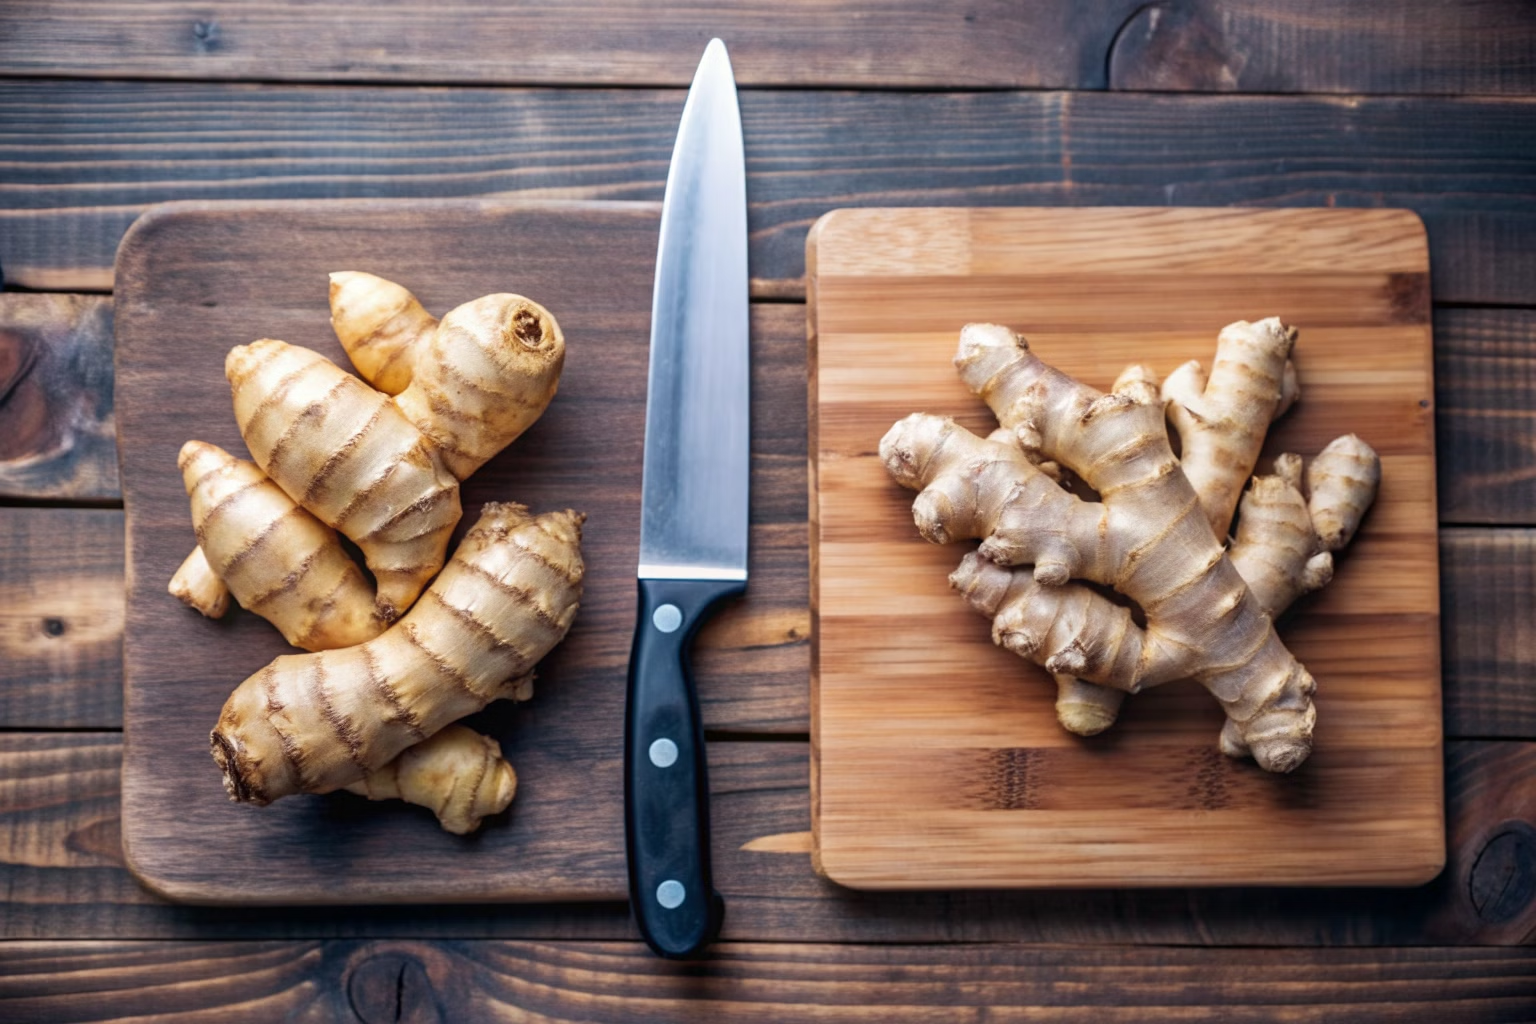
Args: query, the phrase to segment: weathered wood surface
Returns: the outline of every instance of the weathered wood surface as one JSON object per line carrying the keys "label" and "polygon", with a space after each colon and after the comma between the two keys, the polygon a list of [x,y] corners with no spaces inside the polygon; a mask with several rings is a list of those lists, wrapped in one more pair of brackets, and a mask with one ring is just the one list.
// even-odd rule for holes
{"label": "weathered wood surface", "polygon": [[[1187,0],[1142,4],[1120,28],[1108,56],[1109,88],[1120,90],[1249,92],[1254,93],[1304,92],[1477,94],[1530,93],[1529,84],[1515,84],[1532,67],[1536,25],[1527,6],[1462,1],[1397,3],[1387,7],[1365,0],[1341,3],[1328,0]],[[1461,47],[1474,39],[1475,56]]]}
{"label": "weathered wood surface", "polygon": [[1529,950],[1387,949],[1348,951],[1090,947],[1069,949],[1016,946],[896,946],[726,943],[695,964],[660,963],[634,944],[390,940],[367,942],[48,942],[11,945],[0,969],[0,1013],[12,1020],[82,1022],[118,1015],[184,1022],[358,1020],[368,1024],[408,1024],[495,1019],[607,1022],[890,1022],[1007,1021],[1041,1019],[1090,1024],[1151,1021],[1298,1022],[1521,1022],[1536,1012],[1536,954]]}
{"label": "weathered wood surface", "polygon": [[[1526,100],[1133,95],[1106,93],[865,93],[750,91],[742,94],[751,206],[751,269],[760,295],[798,292],[806,229],[821,213],[840,206],[955,205],[1404,206],[1420,212],[1429,228],[1435,297],[1440,302],[1536,304],[1536,105]],[[684,94],[676,90],[528,90],[281,87],[204,84],[0,81],[0,260],[14,283],[57,289],[107,289],[118,239],[145,205],[165,199],[498,196],[659,200]]]}
{"label": "weathered wood surface", "polygon": [[1436,406],[1437,446],[1440,459],[1439,513],[1442,523],[1525,525],[1536,523],[1536,385],[1536,311],[1517,309],[1443,309],[1436,313]]}
{"label": "weathered wood surface", "polygon": [[121,649],[124,617],[123,515],[119,509],[0,508],[0,728],[118,728],[121,724]]}
{"label": "weathered wood surface", "polygon": [[0,296],[0,497],[75,499],[115,498],[118,494],[112,370],[112,306],[109,297],[7,293]]}
{"label": "weathered wood surface", "polygon": [[443,83],[685,85],[705,40],[716,34],[730,43],[737,80],[746,86],[956,88],[1044,88],[1288,92],[1527,94],[1536,89],[1536,29],[1520,0],[1412,0],[1385,11],[1371,0],[1195,0],[1178,4],[1115,0],[1020,4],[990,1],[960,5],[904,0],[874,6],[822,0],[741,3],[702,9],[693,4],[595,0],[555,5],[446,2],[430,9],[351,0],[319,6],[297,0],[228,2],[213,8],[187,0],[161,0],[124,9],[102,0],[75,3],[66,21],[43,0],[25,0],[0,7],[0,73],[132,78],[376,81],[427,81]]}
{"label": "weathered wood surface", "polygon": [[1456,529],[1441,532],[1442,599],[1446,734],[1473,737],[1536,736],[1536,543],[1532,530]]}
{"label": "weathered wood surface", "polygon": [[[854,893],[816,876],[810,865],[809,747],[803,742],[715,742],[709,744],[717,883],[727,900],[726,939],[745,941],[1150,943],[1186,945],[1325,945],[1520,944],[1536,941],[1536,797],[1528,782],[1536,768],[1536,743],[1463,741],[1448,743],[1446,765],[1450,862],[1440,878],[1419,889],[1192,889],[894,893]],[[511,937],[586,939],[635,937],[625,906],[615,903],[331,908],[303,907],[223,909],[166,903],[138,886],[122,864],[117,782],[121,740],[111,734],[0,734],[0,883],[9,894],[0,939],[130,938]]]}
{"label": "weathered wood surface", "polygon": [[[1438,562],[1428,261],[1422,224],[1403,210],[939,209],[839,210],[818,222],[808,243],[812,488],[812,740],[817,866],[831,879],[859,889],[1097,885],[1418,884],[1438,874],[1443,860]],[[1288,619],[1280,635],[1317,679],[1317,751],[1293,777],[1278,779],[1215,750],[1224,715],[1199,687],[1174,685],[1131,698],[1114,729],[1085,742],[1055,722],[1056,689],[1047,672],[988,642],[989,623],[953,594],[948,575],[971,544],[926,544],[912,529],[913,494],[892,482],[876,449],[891,425],[913,411],[949,416],[984,437],[998,421],[952,370],[958,326],[971,321],[1009,324],[1027,337],[1035,354],[1064,373],[1104,390],[1126,366],[1140,362],[1162,377],[1193,358],[1210,367],[1222,325],[1278,313],[1302,332],[1294,354],[1303,400],[1269,431],[1265,452],[1314,455],[1337,436],[1353,432],[1381,453],[1383,485],[1331,584]]]}

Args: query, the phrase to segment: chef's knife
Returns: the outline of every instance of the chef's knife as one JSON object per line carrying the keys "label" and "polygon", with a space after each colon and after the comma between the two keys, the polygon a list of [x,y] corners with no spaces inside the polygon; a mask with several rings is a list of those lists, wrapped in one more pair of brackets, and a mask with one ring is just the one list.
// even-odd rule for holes
{"label": "chef's knife", "polygon": [[629,668],[626,725],[626,831],[631,903],[641,932],[654,951],[670,958],[691,956],[715,938],[725,907],[712,885],[705,747],[688,654],[693,634],[720,600],[744,591],[747,577],[749,427],[747,217],[742,131],[731,67],[724,44],[715,38],[703,54],[685,104],[666,184],[653,301],[643,472],[638,614]]}

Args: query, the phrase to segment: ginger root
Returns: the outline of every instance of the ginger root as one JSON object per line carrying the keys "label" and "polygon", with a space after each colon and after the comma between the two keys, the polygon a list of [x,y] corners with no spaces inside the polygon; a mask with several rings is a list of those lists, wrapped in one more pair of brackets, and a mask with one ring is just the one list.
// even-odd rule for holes
{"label": "ginger root", "polygon": [[[388,625],[375,612],[373,588],[342,547],[335,531],[305,511],[254,465],[210,444],[191,440],[183,446],[178,460],[189,497],[198,545],[171,582],[171,592],[206,615],[216,618],[223,614],[231,592],[242,606],[272,622],[291,645],[313,651],[352,646],[375,637]],[[224,600],[215,601],[203,596],[216,590]]]}
{"label": "ginger root", "polygon": [[[265,540],[259,557],[240,564],[245,583],[232,589],[243,606],[271,618],[241,596],[273,593],[312,571],[305,557],[322,548],[314,525],[339,531],[357,544],[378,584],[366,611],[357,606],[355,586],[328,595],[307,583],[295,597],[316,606],[314,623],[278,625],[291,642],[315,651],[360,642],[376,634],[410,607],[443,563],[449,536],[460,517],[458,483],[532,425],[555,394],[565,354],[559,323],[541,306],[520,296],[498,293],[463,304],[437,322],[404,287],[359,271],[331,274],[332,327],[372,388],[311,350],[267,338],[230,351],[226,364],[238,426],[260,469],[293,504],[319,521]],[[200,567],[191,558],[170,590],[205,614],[218,605],[195,594],[188,582]],[[222,539],[230,558],[242,548],[242,538],[231,525]],[[211,573],[222,578],[229,560],[204,552]],[[200,523],[193,478],[187,478],[195,526]],[[204,572],[199,578],[204,590],[217,591]]]}
{"label": "ginger root", "polygon": [[[1228,728],[1267,771],[1290,772],[1310,755],[1315,713],[1311,698],[1316,683],[1279,640],[1267,615],[1221,548],[1199,499],[1170,447],[1162,405],[1147,380],[1133,373],[1107,396],[1045,365],[1006,327],[972,324],[962,331],[956,362],[960,375],[1016,436],[1021,452],[976,437],[951,421],[917,414],[899,422],[881,441],[880,454],[893,479],[922,493],[913,510],[921,531],[932,539],[984,538],[984,550],[967,556],[950,580],[975,608],[993,619],[993,640],[1057,674],[1132,692],[1178,678],[1193,677],[1216,697],[1228,715]],[[1045,485],[1056,486],[1034,463],[1059,462],[1100,495],[1101,501],[1064,500]],[[1141,606],[1147,625],[1091,587],[1070,580],[1084,580],[1112,588]],[[1032,574],[1008,569],[1007,565],[1034,564]]]}
{"label": "ginger root", "polygon": [[432,810],[446,831],[461,835],[476,831],[483,818],[504,811],[516,795],[517,777],[513,767],[504,759],[498,742],[460,724],[449,725],[420,743],[406,749],[393,760],[343,788],[372,800],[398,799]]}
{"label": "ginger root", "polygon": [[[1300,456],[1288,453],[1276,458],[1274,476],[1256,477],[1241,501],[1237,532],[1228,554],[1264,610],[1275,620],[1301,595],[1326,585],[1333,576],[1333,554],[1345,547],[1374,496],[1381,472],[1377,454],[1356,436],[1350,435],[1333,440],[1316,459],[1307,476],[1317,481],[1310,503],[1302,492]],[[1239,321],[1221,331],[1215,368],[1207,382],[1197,362],[1186,363],[1163,387],[1167,418],[1186,440],[1184,465],[1219,539],[1227,535],[1232,509],[1228,502],[1239,491],[1258,456],[1269,421],[1283,415],[1299,398],[1298,380],[1289,355],[1298,332],[1271,318],[1254,324]],[[1120,692],[1058,674],[1058,719],[1067,730],[1087,737],[1113,725],[1125,695]],[[1114,385],[1117,393],[1136,380],[1155,388],[1156,379],[1149,367],[1131,366]],[[1242,746],[1227,733],[1222,741],[1229,754],[1240,755]]]}
{"label": "ginger root", "polygon": [[232,799],[261,805],[297,792],[327,793],[359,781],[451,723],[499,698],[522,694],[534,665],[563,638],[577,612],[584,569],[579,544],[582,515],[568,510],[532,516],[523,505],[490,503],[418,605],[381,635],[356,647],[280,657],[244,681],[230,696],[210,737],[211,750]]}
{"label": "ginger root", "polygon": [[1168,421],[1177,432],[1181,444],[1180,465],[1199,497],[1216,538],[1224,542],[1243,488],[1255,466],[1270,424],[1294,402],[1298,391],[1294,367],[1289,358],[1298,333],[1274,316],[1256,323],[1240,321],[1227,326],[1219,334],[1215,361],[1208,378],[1199,362],[1192,361],[1179,367],[1163,382],[1162,391]]}

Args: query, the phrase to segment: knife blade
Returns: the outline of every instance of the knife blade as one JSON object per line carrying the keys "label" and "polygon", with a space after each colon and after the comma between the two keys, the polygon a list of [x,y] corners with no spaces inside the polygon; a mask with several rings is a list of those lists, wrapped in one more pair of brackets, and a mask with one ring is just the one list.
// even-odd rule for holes
{"label": "knife blade", "polygon": [[626,841],[631,903],[641,934],[657,954],[676,959],[696,954],[718,933],[725,907],[712,882],[705,747],[690,662],[691,641],[699,626],[724,598],[743,592],[747,579],[749,423],[747,213],[742,129],[730,61],[723,42],[714,38],[704,52],[685,102],[664,194],[653,301],[641,509],[637,617],[628,675],[625,767]]}

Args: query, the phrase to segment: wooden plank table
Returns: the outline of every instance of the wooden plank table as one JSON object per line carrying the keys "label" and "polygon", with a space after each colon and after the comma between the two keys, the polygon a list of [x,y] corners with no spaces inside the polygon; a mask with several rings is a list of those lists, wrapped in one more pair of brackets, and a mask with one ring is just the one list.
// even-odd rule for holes
{"label": "wooden plank table", "polygon": [[[739,0],[723,8],[594,0],[556,6],[247,0],[50,4],[0,4],[0,266],[11,289],[0,295],[0,1020],[756,1020],[1151,1019],[1528,1021],[1536,1018],[1536,221],[1536,12],[1523,0],[1218,0],[962,3]],[[700,964],[664,964],[644,950],[622,904],[224,909],[170,905],[136,886],[122,865],[118,800],[124,564],[112,397],[112,255],[124,229],[145,206],[166,199],[478,195],[659,200],[686,81],[707,38],[726,38],[743,88],[753,249],[754,441],[762,483],[754,492],[755,610],[721,616],[701,637],[697,665],[710,742],[718,881],[730,906],[723,941]],[[1402,205],[1425,219],[1432,249],[1449,864],[1438,880],[1415,890],[1184,890],[859,894],[820,880],[810,868],[804,236],[817,215],[838,205]]]}

